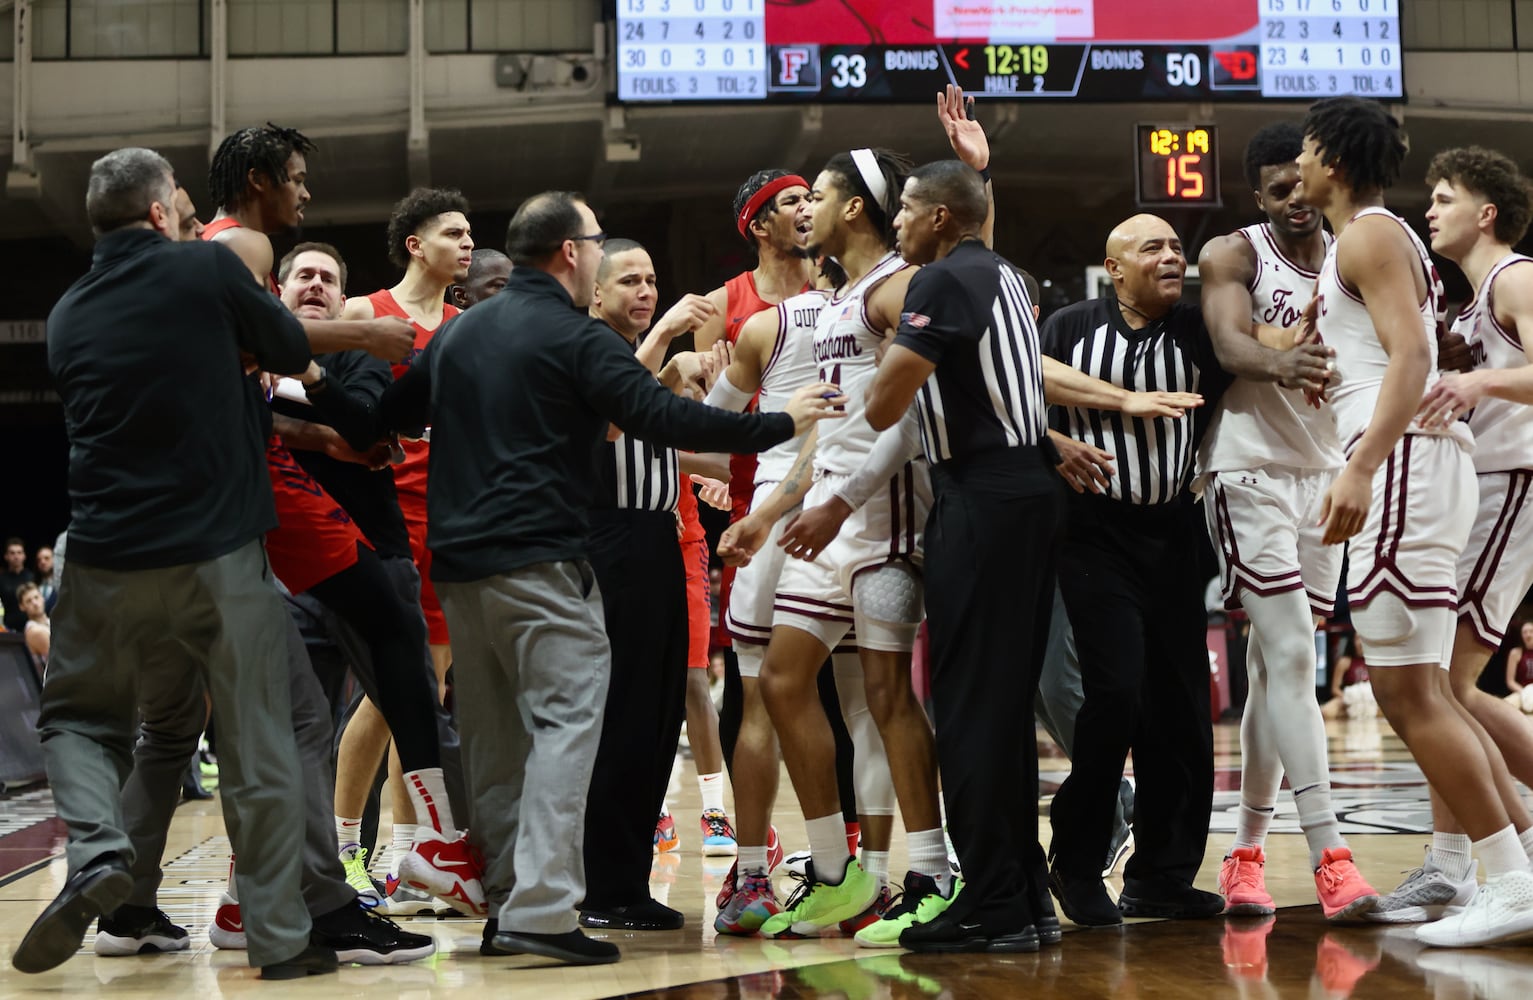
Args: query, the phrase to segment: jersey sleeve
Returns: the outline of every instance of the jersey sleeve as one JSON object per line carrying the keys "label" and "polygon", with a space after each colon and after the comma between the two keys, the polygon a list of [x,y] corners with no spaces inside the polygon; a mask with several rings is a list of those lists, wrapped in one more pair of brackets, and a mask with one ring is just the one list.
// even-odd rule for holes
{"label": "jersey sleeve", "polygon": [[964,335],[968,326],[964,321],[962,306],[968,299],[952,274],[938,265],[931,265],[917,271],[909,281],[894,343],[913,351],[934,364],[940,364],[953,339]]}

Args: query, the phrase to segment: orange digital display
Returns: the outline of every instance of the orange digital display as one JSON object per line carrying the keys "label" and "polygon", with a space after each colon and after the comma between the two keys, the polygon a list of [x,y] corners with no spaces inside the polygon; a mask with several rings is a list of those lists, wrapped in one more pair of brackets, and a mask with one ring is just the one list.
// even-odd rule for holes
{"label": "orange digital display", "polygon": [[1217,127],[1210,125],[1140,123],[1135,128],[1136,203],[1142,208],[1182,207],[1217,207],[1221,204],[1218,163]]}

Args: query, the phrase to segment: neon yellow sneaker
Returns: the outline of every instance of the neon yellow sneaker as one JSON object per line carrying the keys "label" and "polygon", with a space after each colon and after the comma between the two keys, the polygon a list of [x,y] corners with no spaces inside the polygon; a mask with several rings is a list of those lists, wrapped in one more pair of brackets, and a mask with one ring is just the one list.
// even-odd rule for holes
{"label": "neon yellow sneaker", "polygon": [[345,874],[345,881],[358,893],[358,900],[364,907],[371,908],[378,906],[382,902],[383,897],[367,872],[366,864],[367,850],[356,845],[349,845],[339,853]]}
{"label": "neon yellow sneaker", "polygon": [[788,900],[783,911],[768,918],[760,929],[761,936],[770,938],[818,936],[838,926],[840,921],[853,917],[862,912],[879,893],[879,881],[864,871],[856,859],[850,858],[843,880],[836,884],[827,884],[816,879],[812,860],[807,863],[805,881]]}
{"label": "neon yellow sneaker", "polygon": [[868,948],[900,948],[900,933],[915,924],[930,922],[947,909],[962,889],[963,881],[955,876],[951,897],[943,897],[934,879],[930,876],[907,871],[902,896],[898,904],[890,908],[881,919],[859,930],[855,936],[858,946]]}

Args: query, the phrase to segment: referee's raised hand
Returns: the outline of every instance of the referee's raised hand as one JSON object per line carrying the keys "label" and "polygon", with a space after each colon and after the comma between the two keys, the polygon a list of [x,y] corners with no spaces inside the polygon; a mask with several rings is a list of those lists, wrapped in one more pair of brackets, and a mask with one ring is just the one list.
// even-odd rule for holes
{"label": "referee's raised hand", "polygon": [[1137,391],[1130,393],[1122,408],[1122,413],[1129,416],[1151,419],[1158,418],[1179,418],[1189,410],[1203,405],[1204,399],[1200,394],[1188,392]]}

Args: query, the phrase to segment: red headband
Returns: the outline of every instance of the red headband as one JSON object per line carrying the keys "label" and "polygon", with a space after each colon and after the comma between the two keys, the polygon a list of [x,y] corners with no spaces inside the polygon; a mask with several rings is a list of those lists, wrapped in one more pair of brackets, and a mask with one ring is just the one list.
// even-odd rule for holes
{"label": "red headband", "polygon": [[797,186],[809,187],[808,182],[799,175],[789,174],[769,182],[752,195],[742,210],[737,220],[737,228],[741,236],[746,236],[749,224],[761,208],[781,191],[788,187]]}

